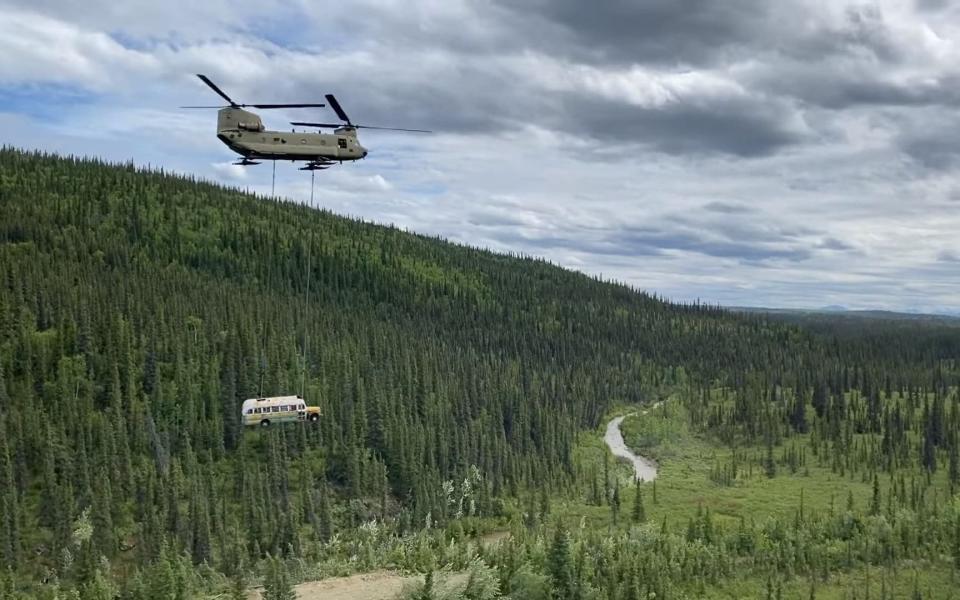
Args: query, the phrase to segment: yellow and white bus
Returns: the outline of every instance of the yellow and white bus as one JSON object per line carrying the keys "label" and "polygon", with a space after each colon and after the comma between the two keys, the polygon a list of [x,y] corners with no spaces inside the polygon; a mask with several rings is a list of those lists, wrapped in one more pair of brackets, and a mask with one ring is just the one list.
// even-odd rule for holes
{"label": "yellow and white bus", "polygon": [[304,421],[317,422],[320,417],[320,408],[315,406],[307,406],[302,397],[298,396],[285,396],[254,398],[244,400],[241,410],[242,417],[244,425],[267,427],[275,423],[298,421]]}

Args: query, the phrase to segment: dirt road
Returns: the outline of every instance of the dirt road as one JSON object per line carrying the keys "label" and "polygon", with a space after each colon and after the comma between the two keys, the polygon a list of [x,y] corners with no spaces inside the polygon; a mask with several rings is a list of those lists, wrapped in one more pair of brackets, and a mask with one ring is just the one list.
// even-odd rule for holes
{"label": "dirt road", "polygon": [[[403,576],[394,572],[385,571],[374,572],[343,577],[329,578],[324,580],[304,583],[295,586],[297,600],[391,600],[399,594],[405,585],[421,579],[415,576]],[[250,600],[262,600],[262,587],[250,591],[248,596]]]}

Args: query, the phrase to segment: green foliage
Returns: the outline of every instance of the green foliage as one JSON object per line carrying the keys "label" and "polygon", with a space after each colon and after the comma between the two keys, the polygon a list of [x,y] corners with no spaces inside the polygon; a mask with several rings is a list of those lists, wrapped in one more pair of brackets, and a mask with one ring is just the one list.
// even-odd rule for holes
{"label": "green foliage", "polygon": [[552,597],[556,600],[573,600],[576,596],[576,584],[574,580],[574,575],[571,563],[569,539],[569,535],[562,522],[558,522],[554,534],[553,540],[550,546],[547,558],[547,571],[550,575],[552,592]]}
{"label": "green foliage", "polygon": [[631,521],[636,524],[646,521],[646,512],[643,499],[643,493],[641,489],[640,481],[636,479],[635,488],[634,501],[631,516]]}
{"label": "green foliage", "polygon": [[524,567],[515,573],[510,582],[510,587],[512,591],[509,597],[512,600],[549,600],[551,596],[550,582],[548,577],[531,571],[528,567]]}
{"label": "green foliage", "polygon": [[[500,593],[486,584],[492,571],[509,597],[664,596],[678,590],[695,595],[730,578],[742,558],[753,578],[780,571],[811,573],[952,555],[956,537],[944,494],[959,479],[960,411],[956,408],[960,335],[949,327],[876,325],[867,332],[785,324],[761,315],[734,315],[713,306],[675,304],[536,260],[492,254],[160,172],[5,150],[0,150],[0,564],[11,569],[14,589],[50,591],[54,579],[59,593],[98,597],[120,590],[132,598],[186,599],[225,582],[214,568],[241,582],[241,565],[263,566],[279,597],[289,597],[288,563],[299,578],[363,569],[471,569],[467,587],[476,598]],[[598,539],[589,529],[545,534],[545,515],[557,516],[566,496],[586,494],[594,505],[583,512],[605,524],[620,511],[619,469],[598,458],[582,473],[578,437],[598,427],[612,408],[670,394],[673,399],[638,424],[633,448],[655,447],[665,478],[651,489],[650,524]],[[237,413],[244,398],[297,392],[305,374],[305,398],[323,412],[321,422],[245,431]],[[498,519],[525,512],[527,528],[515,527],[516,548],[481,552],[465,530],[471,519]],[[822,510],[838,481],[857,492],[858,503],[846,512]],[[775,522],[745,523],[732,533],[727,520],[751,503]],[[812,506],[795,522],[796,494],[808,488]],[[672,533],[668,520],[692,523],[690,538]],[[691,465],[684,479],[668,477],[676,464]],[[637,490],[630,521],[646,510]],[[692,497],[709,499],[697,518]],[[872,480],[878,502],[866,503]]]}
{"label": "green foliage", "polygon": [[267,562],[267,570],[264,580],[263,600],[295,600],[296,596],[293,589],[286,566],[280,558],[270,558]]}

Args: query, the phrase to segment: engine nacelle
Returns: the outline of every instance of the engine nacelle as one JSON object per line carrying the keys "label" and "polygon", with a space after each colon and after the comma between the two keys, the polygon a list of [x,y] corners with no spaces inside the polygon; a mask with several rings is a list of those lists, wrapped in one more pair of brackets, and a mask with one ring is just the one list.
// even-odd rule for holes
{"label": "engine nacelle", "polygon": [[257,132],[264,131],[264,127],[259,116],[254,113],[242,109],[229,107],[222,109],[218,112],[218,132],[223,131],[250,131]]}

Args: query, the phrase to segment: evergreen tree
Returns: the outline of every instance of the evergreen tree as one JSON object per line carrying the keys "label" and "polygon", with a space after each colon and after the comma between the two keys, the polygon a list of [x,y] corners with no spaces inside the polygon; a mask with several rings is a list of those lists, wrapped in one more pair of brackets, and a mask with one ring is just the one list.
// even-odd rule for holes
{"label": "evergreen tree", "polygon": [[0,417],[9,411],[10,399],[7,390],[4,374],[3,361],[0,359]]}
{"label": "evergreen tree", "polygon": [[776,465],[774,458],[772,436],[768,434],[767,437],[766,452],[766,456],[764,464],[766,476],[769,478],[774,478],[777,472]]}
{"label": "evergreen tree", "polygon": [[633,507],[631,515],[631,519],[633,523],[641,523],[646,521],[646,514],[643,499],[643,495],[640,486],[640,480],[637,478],[635,485],[635,494]]}
{"label": "evergreen tree", "polygon": [[296,600],[296,595],[290,582],[286,567],[280,558],[271,557],[268,560],[266,577],[264,579],[264,585],[263,600]]}
{"label": "evergreen tree", "polygon": [[550,577],[552,585],[552,599],[557,600],[572,600],[576,597],[575,592],[576,587],[573,577],[569,545],[569,535],[559,519],[555,528],[553,540],[547,554],[547,571]]}
{"label": "evergreen tree", "polygon": [[16,568],[19,562],[21,543],[19,503],[17,489],[13,473],[13,467],[7,442],[7,436],[3,435],[3,428],[4,422],[0,419],[0,557],[3,561],[0,567]]}
{"label": "evergreen tree", "polygon": [[230,579],[230,585],[228,595],[229,600],[248,600],[245,578],[243,572],[242,568],[236,568],[234,574]]}
{"label": "evergreen tree", "polygon": [[325,482],[320,486],[320,491],[318,513],[318,536],[321,542],[327,542],[332,538],[334,530],[333,521],[332,510],[326,483]]}
{"label": "evergreen tree", "polygon": [[414,598],[413,600],[437,600],[437,596],[434,589],[434,572],[432,569],[427,571],[425,576],[424,583],[418,594]]}
{"label": "evergreen tree", "polygon": [[614,524],[617,525],[621,506],[621,502],[619,480],[615,479],[613,491],[611,497],[610,505]]}

